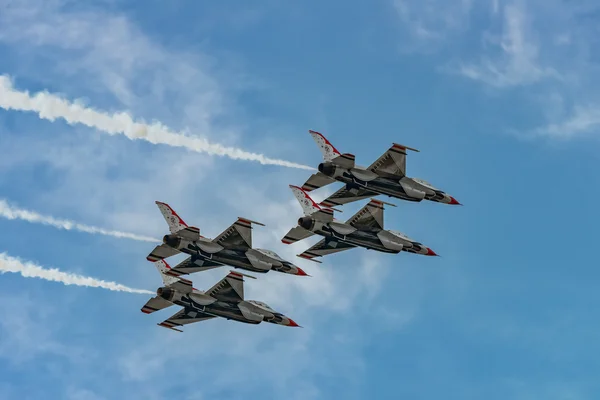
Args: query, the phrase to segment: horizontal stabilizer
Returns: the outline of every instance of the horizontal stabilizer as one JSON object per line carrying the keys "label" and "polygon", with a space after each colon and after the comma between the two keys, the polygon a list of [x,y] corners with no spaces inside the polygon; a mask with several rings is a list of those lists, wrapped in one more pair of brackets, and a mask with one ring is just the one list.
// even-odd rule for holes
{"label": "horizontal stabilizer", "polygon": [[298,254],[297,257],[298,257],[317,263],[322,263],[322,262],[313,258],[314,256],[310,256],[303,253],[302,254]]}
{"label": "horizontal stabilizer", "polygon": [[155,247],[152,251],[146,258],[148,261],[155,262],[172,256],[180,253],[178,250],[164,244]]}
{"label": "horizontal stabilizer", "polygon": [[309,178],[303,185],[301,189],[307,192],[318,189],[325,186],[330,184],[336,181],[336,180],[320,172],[317,172],[309,177]]}
{"label": "horizontal stabilizer", "polygon": [[156,296],[147,301],[146,303],[141,309],[142,312],[148,314],[155,312],[173,305],[172,303],[160,297]]}
{"label": "horizontal stabilizer", "polygon": [[174,327],[176,325],[168,321],[164,321],[156,325],[163,327],[179,332],[183,332],[183,331],[179,329]]}
{"label": "horizontal stabilizer", "polygon": [[282,242],[285,244],[291,244],[301,240],[305,239],[314,235],[314,233],[301,227],[302,226],[297,226],[293,228],[283,237]]}

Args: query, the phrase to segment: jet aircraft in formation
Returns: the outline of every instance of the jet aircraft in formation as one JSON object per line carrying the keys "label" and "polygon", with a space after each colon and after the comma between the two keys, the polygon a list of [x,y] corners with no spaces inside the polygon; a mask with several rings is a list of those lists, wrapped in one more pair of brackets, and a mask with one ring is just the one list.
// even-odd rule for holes
{"label": "jet aircraft in formation", "polygon": [[384,229],[384,204],[390,204],[379,200],[373,199],[345,222],[334,219],[332,209],[324,208],[313,201],[307,193],[297,186],[289,185],[302,208],[305,215],[298,220],[298,226],[294,227],[283,237],[282,242],[286,244],[291,244],[316,234],[325,237],[298,256],[307,259],[320,262],[312,258],[339,252],[358,247],[389,253],[397,253],[404,251],[431,256],[437,255],[431,249],[416,241],[401,232]]}
{"label": "jet aircraft in formation", "polygon": [[188,226],[168,204],[156,201],[158,207],[168,224],[170,233],[163,237],[163,244],[158,246],[147,256],[148,260],[154,262],[181,253],[189,254],[190,256],[170,270],[169,274],[176,276],[207,270],[227,265],[258,273],[265,273],[272,270],[284,273],[303,276],[307,275],[302,269],[283,259],[273,251],[262,249],[256,249],[252,247],[252,224],[264,225],[258,222],[240,218],[215,238],[211,239],[201,236],[199,228]]}
{"label": "jet aircraft in formation", "polygon": [[[323,162],[318,165],[318,172],[309,177],[302,187],[290,185],[291,190],[301,206],[304,215],[298,219],[297,224],[282,239],[283,244],[291,244],[318,234],[322,239],[297,256],[321,263],[316,258],[359,247],[386,253],[398,254],[402,251],[436,257],[435,252],[423,244],[398,231],[384,229],[384,205],[396,206],[373,197],[381,195],[414,202],[425,200],[441,203],[459,205],[455,198],[423,180],[406,176],[406,150],[419,151],[406,146],[394,144],[368,168],[356,166],[354,154],[341,154],[320,132],[309,131],[322,152]],[[158,325],[178,331],[177,326],[219,317],[254,324],[264,321],[285,326],[298,326],[294,321],[259,301],[244,300],[243,277],[257,278],[232,271],[205,293],[192,287],[192,282],[180,276],[223,266],[228,266],[258,273],[265,273],[272,270],[292,275],[308,276],[302,269],[271,251],[252,247],[252,225],[265,225],[241,217],[214,239],[201,236],[199,228],[188,226],[168,204],[156,201],[157,205],[169,227],[170,233],[163,237],[163,243],[155,247],[146,259],[155,263],[164,283],[157,291],[157,295],[149,300],[141,309],[145,313],[152,313],[175,304],[184,308]],[[368,198],[369,202],[345,222],[334,219],[335,207]],[[342,182],[345,186],[318,204],[307,193],[335,182]],[[190,256],[171,269],[164,259],[182,253]]]}
{"label": "jet aircraft in formation", "polygon": [[183,307],[178,312],[157,325],[181,332],[177,327],[218,317],[250,324],[258,324],[264,321],[274,324],[295,327],[300,326],[290,318],[274,310],[263,302],[252,300],[244,300],[244,276],[251,277],[251,276],[232,271],[222,279],[205,292],[193,288],[191,281],[183,278],[172,276],[170,267],[163,259],[154,263],[162,278],[163,285],[157,289],[157,295],[146,302],[141,311],[147,314],[175,305]]}
{"label": "jet aircraft in formation", "polygon": [[386,195],[390,197],[416,202],[426,200],[448,204],[461,205],[456,199],[422,179],[406,177],[406,160],[407,150],[419,152],[418,150],[398,144],[394,144],[381,156],[367,168],[362,167],[355,164],[355,156],[349,153],[341,154],[321,133],[311,130],[309,132],[319,147],[323,156],[323,162],[318,165],[318,172],[310,177],[301,188],[308,192],[323,187],[337,181],[346,185],[320,203],[327,207],[337,206],[379,195]]}

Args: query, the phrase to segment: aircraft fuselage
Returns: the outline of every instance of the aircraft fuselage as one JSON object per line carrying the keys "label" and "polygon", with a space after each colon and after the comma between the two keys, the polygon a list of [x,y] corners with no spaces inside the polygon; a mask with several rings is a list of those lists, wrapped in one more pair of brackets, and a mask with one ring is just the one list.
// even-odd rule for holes
{"label": "aircraft fuselage", "polygon": [[337,241],[343,242],[367,249],[388,253],[399,253],[401,250],[392,249],[386,248],[378,237],[376,231],[355,230],[354,232],[346,235],[342,235],[327,225],[326,225],[315,231],[315,233],[326,238],[330,238]]}

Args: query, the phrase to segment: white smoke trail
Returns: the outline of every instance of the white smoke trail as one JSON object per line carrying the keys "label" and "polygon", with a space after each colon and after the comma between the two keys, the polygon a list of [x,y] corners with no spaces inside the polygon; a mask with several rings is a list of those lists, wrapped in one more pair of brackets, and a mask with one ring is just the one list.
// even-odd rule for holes
{"label": "white smoke trail", "polygon": [[206,139],[187,136],[172,131],[167,127],[158,122],[147,124],[143,122],[134,122],[131,116],[125,112],[110,114],[86,107],[79,101],[71,102],[46,91],[39,92],[32,96],[28,91],[19,91],[14,89],[10,77],[3,74],[0,78],[0,107],[7,110],[31,111],[37,113],[40,118],[52,121],[58,118],[64,119],[70,125],[78,123],[97,129],[111,135],[118,134],[123,134],[132,140],[141,139],[156,144],[164,144],[176,147],[183,147],[197,152],[243,160],[254,161],[264,164],[311,170],[315,168],[283,160],[269,158],[261,154],[253,153],[236,148],[223,146],[219,144],[209,143]]}
{"label": "white smoke trail", "polygon": [[100,280],[94,278],[63,272],[55,268],[50,269],[46,269],[34,263],[26,261],[21,261],[20,259],[10,256],[3,251],[0,255],[0,273],[12,272],[13,273],[19,273],[24,277],[38,278],[50,281],[60,282],[66,285],[72,285],[88,287],[94,287],[117,291],[132,293],[147,294],[154,295],[152,291],[131,288],[117,283]]}
{"label": "white smoke trail", "polygon": [[40,223],[46,225],[52,226],[59,229],[72,230],[94,234],[98,234],[116,237],[156,243],[161,241],[160,239],[124,232],[104,229],[92,226],[85,225],[68,220],[58,219],[48,216],[41,215],[33,211],[26,210],[10,205],[6,200],[0,199],[0,217],[12,220],[18,219],[34,223]]}

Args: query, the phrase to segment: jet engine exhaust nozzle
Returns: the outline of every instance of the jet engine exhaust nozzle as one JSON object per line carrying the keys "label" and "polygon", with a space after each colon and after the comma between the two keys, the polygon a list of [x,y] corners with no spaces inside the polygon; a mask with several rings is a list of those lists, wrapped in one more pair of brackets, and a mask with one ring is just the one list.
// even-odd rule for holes
{"label": "jet engine exhaust nozzle", "polygon": [[157,289],[157,296],[169,301],[170,300],[173,298],[174,293],[173,289],[165,287],[161,287]]}
{"label": "jet engine exhaust nozzle", "polygon": [[168,234],[163,237],[163,243],[167,245],[168,246],[175,248],[179,248],[179,246],[181,242],[181,238],[178,237],[174,235]]}
{"label": "jet engine exhaust nozzle", "polygon": [[310,217],[305,216],[298,219],[298,225],[305,229],[310,231],[314,226],[314,219]]}
{"label": "jet engine exhaust nozzle", "polygon": [[325,162],[327,163],[320,163],[318,166],[318,171],[327,176],[332,176],[334,175],[336,170],[336,166],[329,162]]}

